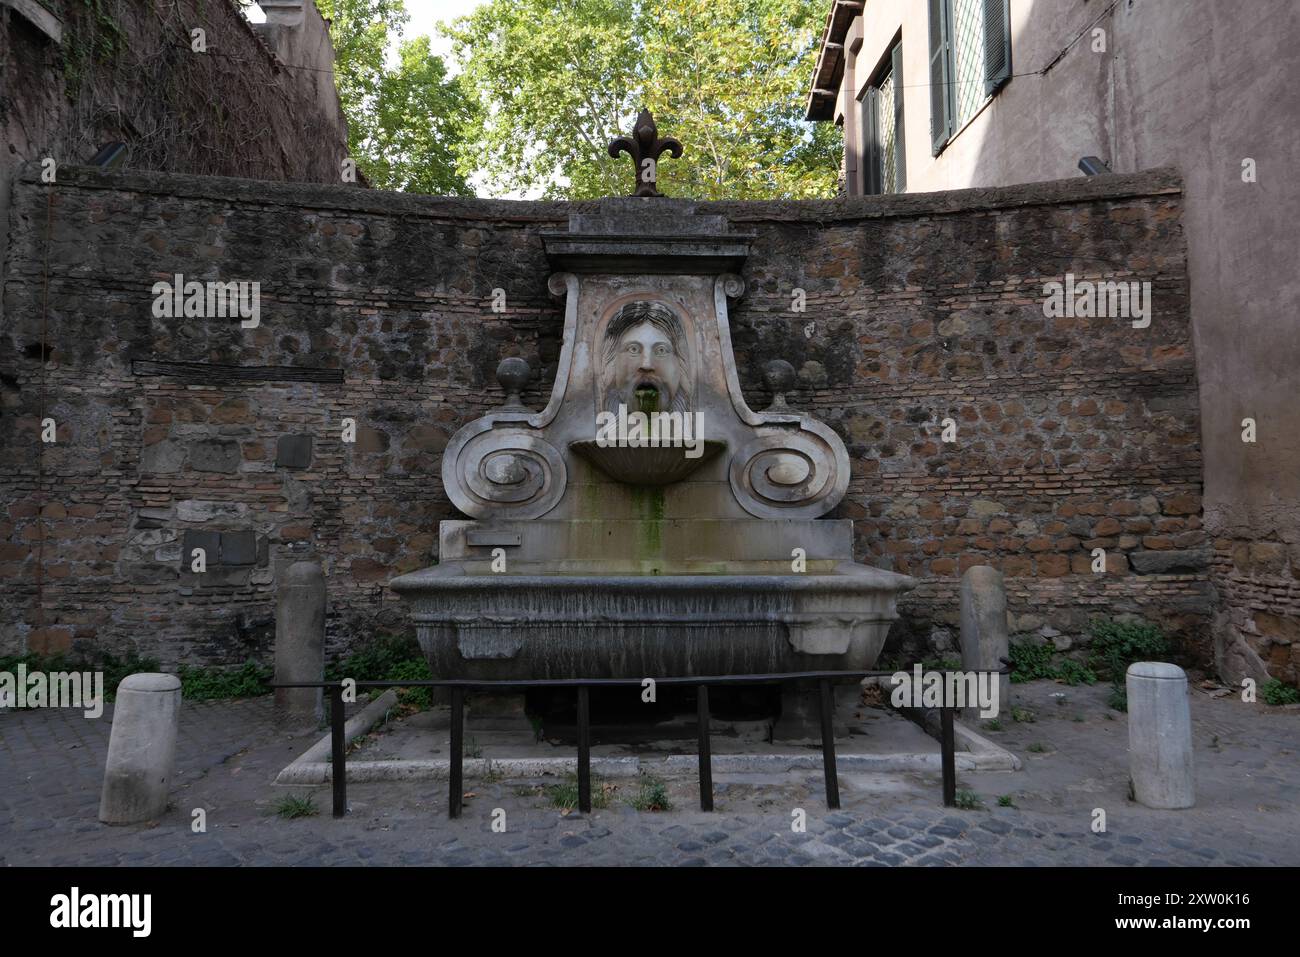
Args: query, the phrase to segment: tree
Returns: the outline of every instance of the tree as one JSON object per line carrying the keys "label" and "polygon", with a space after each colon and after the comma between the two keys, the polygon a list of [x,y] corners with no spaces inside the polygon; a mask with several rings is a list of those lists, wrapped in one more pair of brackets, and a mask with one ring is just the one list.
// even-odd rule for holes
{"label": "tree", "polygon": [[670,195],[700,198],[802,198],[834,195],[839,166],[839,132],[830,125],[803,122],[803,96],[816,51],[815,42],[825,5],[821,0],[699,0],[491,0],[447,29],[467,82],[485,107],[472,117],[458,146],[462,173],[477,167],[496,191],[540,192],[547,197],[588,198],[629,193],[634,175],[627,158],[612,159],[605,149],[610,140],[627,132],[642,105],[653,111],[662,133],[682,140],[686,155],[659,166],[660,188]]}
{"label": "tree", "polygon": [[442,59],[432,54],[427,35],[404,41],[398,47],[398,63],[395,69],[386,68],[386,50],[410,18],[401,0],[319,0],[320,13],[330,20],[330,31],[335,50],[335,81],[349,128],[349,151],[371,184],[379,188],[438,194],[469,195],[473,192],[457,169],[457,143],[474,110],[473,102],[458,79],[449,76]]}

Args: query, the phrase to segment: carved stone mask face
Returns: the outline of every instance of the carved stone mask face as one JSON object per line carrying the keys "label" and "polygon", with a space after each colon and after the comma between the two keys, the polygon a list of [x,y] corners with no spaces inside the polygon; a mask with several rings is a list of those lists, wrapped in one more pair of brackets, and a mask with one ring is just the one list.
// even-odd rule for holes
{"label": "carved stone mask face", "polygon": [[654,389],[659,398],[658,407],[665,409],[669,408],[680,386],[680,370],[671,339],[647,321],[628,330],[619,339],[617,352],[614,360],[613,379],[616,390],[624,394],[636,394],[639,390]]}
{"label": "carved stone mask face", "polygon": [[688,390],[683,388],[688,373],[687,362],[679,342],[683,334],[679,320],[666,307],[653,303],[634,303],[620,311],[607,329],[604,350],[603,384],[605,409],[615,411],[618,404],[625,404],[630,411],[667,411],[689,409]]}

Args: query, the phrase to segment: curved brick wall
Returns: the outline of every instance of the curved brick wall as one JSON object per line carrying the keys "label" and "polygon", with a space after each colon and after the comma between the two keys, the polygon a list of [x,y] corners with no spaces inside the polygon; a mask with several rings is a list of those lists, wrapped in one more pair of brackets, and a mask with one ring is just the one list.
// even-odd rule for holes
{"label": "curved brick wall", "polygon": [[[153,654],[164,662],[236,662],[270,648],[276,568],[308,552],[321,557],[328,573],[332,648],[405,623],[385,580],[430,562],[438,520],[454,515],[439,481],[440,451],[456,428],[502,400],[491,371],[503,355],[524,355],[540,373],[524,400],[539,407],[554,375],[560,322],[537,232],[565,225],[570,204],[440,199],[318,186],[64,168],[50,194],[31,169],[15,184],[0,353],[0,439],[12,453],[0,479],[7,514],[0,514],[0,651],[65,648],[80,640]],[[1189,330],[1180,183],[1169,171],[1156,172],[996,189],[816,202],[706,204],[758,238],[733,320],[738,363],[752,403],[766,402],[757,371],[771,357],[789,358],[802,373],[791,401],[827,421],[847,442],[854,465],[849,494],[834,515],[856,520],[859,559],[921,577],[891,642],[942,649],[955,630],[957,576],[972,563],[995,564],[1007,574],[1014,630],[1080,633],[1091,615],[1137,613],[1167,623],[1193,658],[1209,662],[1210,548],[1202,533],[1198,401]],[[1133,329],[1126,319],[1044,318],[1041,287],[1069,270],[1077,277],[1152,281],[1154,309],[1149,329]],[[261,326],[244,331],[236,319],[158,319],[151,312],[153,282],[181,272],[187,279],[261,282]],[[181,569],[181,551],[199,543],[219,558],[202,577]],[[60,438],[38,455],[41,396]],[[1108,572],[1092,574],[1090,549],[1108,549]],[[345,416],[358,423],[355,447],[338,441]],[[957,422],[957,442],[941,442],[941,420]],[[506,290],[506,312],[492,312],[492,289]],[[796,287],[806,292],[805,312],[791,309]],[[43,321],[51,354],[39,363]]]}

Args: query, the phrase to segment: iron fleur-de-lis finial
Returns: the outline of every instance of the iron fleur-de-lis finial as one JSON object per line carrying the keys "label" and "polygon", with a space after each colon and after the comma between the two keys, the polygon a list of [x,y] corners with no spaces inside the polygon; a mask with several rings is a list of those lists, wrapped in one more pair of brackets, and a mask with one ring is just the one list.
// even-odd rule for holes
{"label": "iron fleur-de-lis finial", "polygon": [[679,141],[673,138],[659,138],[656,124],[649,110],[643,108],[638,115],[631,136],[620,137],[612,141],[608,148],[610,156],[616,158],[623,152],[627,152],[635,164],[637,188],[632,195],[639,197],[659,197],[664,195],[657,190],[657,165],[660,155],[668,151],[673,158],[681,158],[683,149]]}

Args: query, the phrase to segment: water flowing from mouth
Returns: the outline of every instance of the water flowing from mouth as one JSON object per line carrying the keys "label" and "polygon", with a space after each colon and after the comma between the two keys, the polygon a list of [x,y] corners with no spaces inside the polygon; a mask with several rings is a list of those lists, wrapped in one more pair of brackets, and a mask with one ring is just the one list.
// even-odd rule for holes
{"label": "water flowing from mouth", "polygon": [[660,394],[658,389],[651,385],[640,385],[635,390],[636,403],[639,411],[648,415],[660,411]]}

